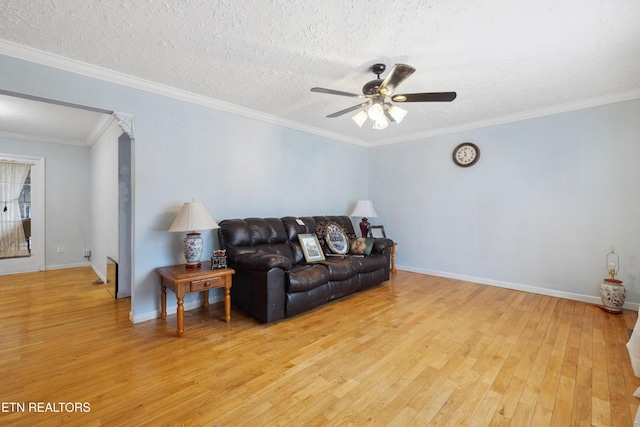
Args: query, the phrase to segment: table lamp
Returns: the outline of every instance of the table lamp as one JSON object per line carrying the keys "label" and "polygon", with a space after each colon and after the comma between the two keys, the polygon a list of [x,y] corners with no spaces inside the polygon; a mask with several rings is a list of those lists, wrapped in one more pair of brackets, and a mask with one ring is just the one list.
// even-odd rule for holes
{"label": "table lamp", "polygon": [[184,204],[169,229],[170,232],[189,232],[184,239],[183,244],[184,254],[187,268],[197,268],[201,266],[200,262],[203,249],[203,241],[201,235],[196,230],[207,230],[219,228],[218,224],[209,215],[201,203],[192,201]]}
{"label": "table lamp", "polygon": [[370,217],[379,217],[378,216],[374,209],[372,202],[368,200],[359,200],[350,216],[355,217],[362,217],[362,220],[359,225],[363,237],[367,237],[370,227],[370,225],[367,218]]}

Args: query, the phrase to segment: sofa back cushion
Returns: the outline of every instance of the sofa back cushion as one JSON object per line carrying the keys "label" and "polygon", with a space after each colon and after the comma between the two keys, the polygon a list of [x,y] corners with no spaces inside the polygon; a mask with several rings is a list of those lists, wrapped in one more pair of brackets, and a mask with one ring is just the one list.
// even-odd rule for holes
{"label": "sofa back cushion", "polygon": [[[316,234],[319,225],[329,222],[334,222],[343,227],[350,236],[355,235],[350,216],[331,216],[297,217],[288,216],[281,218],[254,218],[222,220],[219,224],[219,234],[221,247],[226,248],[230,262],[233,263],[236,256],[247,253],[266,253],[283,255],[290,259],[294,265],[305,262],[304,255],[300,246],[298,238],[298,234]],[[330,252],[326,244],[322,244],[322,248],[325,254]],[[324,241],[322,236],[319,240]]]}
{"label": "sofa back cushion", "polygon": [[[317,226],[331,222],[336,223],[346,230],[348,235],[355,235],[352,223],[350,217],[346,216],[316,216],[314,217],[283,217],[282,220],[291,245],[294,257],[291,261],[295,264],[305,261],[303,253],[297,236],[300,234],[316,234],[318,230],[322,228]],[[324,253],[332,253],[324,241],[324,236],[318,236],[320,242]],[[301,224],[297,221],[299,220],[303,223]]]}
{"label": "sofa back cushion", "polygon": [[[300,234],[315,234],[316,226],[315,220],[311,217],[293,217],[290,216],[282,218],[282,222],[285,228],[292,252],[293,256],[292,261],[294,265],[306,261],[297,236]],[[299,220],[303,223],[301,224],[297,221]]]}
{"label": "sofa back cushion", "polygon": [[219,235],[222,247],[226,248],[230,262],[233,262],[236,256],[247,253],[265,253],[283,255],[290,259],[294,262],[294,255],[288,239],[288,235],[282,222],[279,218],[248,218],[244,219],[233,219],[221,221],[220,224]]}

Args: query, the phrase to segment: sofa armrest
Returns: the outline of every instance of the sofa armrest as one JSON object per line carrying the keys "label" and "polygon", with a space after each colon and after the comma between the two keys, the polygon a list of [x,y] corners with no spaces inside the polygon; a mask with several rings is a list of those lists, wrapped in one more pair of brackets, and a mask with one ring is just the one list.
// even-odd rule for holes
{"label": "sofa armrest", "polygon": [[394,244],[394,243],[391,239],[385,238],[375,238],[374,241],[372,252],[379,253],[385,253],[386,250],[391,248]]}
{"label": "sofa armrest", "polygon": [[285,256],[276,254],[260,253],[249,253],[236,256],[234,261],[235,267],[257,271],[267,271],[273,268],[280,268],[286,271],[290,270],[292,266],[291,260]]}

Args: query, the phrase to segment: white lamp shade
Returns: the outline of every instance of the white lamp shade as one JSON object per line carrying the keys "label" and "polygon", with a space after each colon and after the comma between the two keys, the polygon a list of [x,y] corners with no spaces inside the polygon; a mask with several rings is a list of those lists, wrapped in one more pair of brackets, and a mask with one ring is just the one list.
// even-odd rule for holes
{"label": "white lamp shade", "polygon": [[377,213],[376,213],[374,208],[372,202],[368,200],[359,200],[356,205],[356,206],[350,216],[357,217],[371,218],[378,217]]}
{"label": "white lamp shade", "polygon": [[396,123],[400,123],[408,113],[407,111],[401,108],[394,106],[390,106],[388,110],[389,113],[392,117]]}
{"label": "white lamp shade", "polygon": [[372,104],[368,111],[368,115],[370,119],[375,121],[380,119],[380,118],[384,117],[384,113],[382,105],[378,102],[372,102]]}
{"label": "white lamp shade", "polygon": [[374,122],[373,129],[377,130],[381,130],[386,128],[388,125],[388,121],[384,115],[382,116]]}
{"label": "white lamp shade", "polygon": [[171,225],[169,231],[172,232],[180,232],[215,229],[219,228],[218,224],[211,218],[201,203],[197,202],[189,202],[184,204],[176,218]]}
{"label": "white lamp shade", "polygon": [[366,121],[368,117],[368,116],[367,112],[363,110],[358,113],[354,116],[352,118],[356,123],[361,128]]}

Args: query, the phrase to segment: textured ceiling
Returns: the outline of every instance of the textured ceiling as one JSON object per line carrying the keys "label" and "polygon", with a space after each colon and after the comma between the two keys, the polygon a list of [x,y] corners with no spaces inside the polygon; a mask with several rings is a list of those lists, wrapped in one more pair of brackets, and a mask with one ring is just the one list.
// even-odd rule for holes
{"label": "textured ceiling", "polygon": [[[478,3],[467,0],[377,0],[364,1],[248,0],[239,1],[223,0],[52,0],[42,1],[4,0],[0,5],[0,40],[45,52],[179,90],[225,105],[237,106],[239,112],[364,145],[388,143],[503,120],[640,96],[640,0],[486,0]],[[359,93],[364,83],[376,77],[367,69],[375,62],[409,64],[418,69],[397,92],[456,91],[459,97],[451,103],[406,103],[401,106],[410,112],[402,123],[377,131],[368,124],[359,129],[348,114],[331,119],[324,116],[360,103],[357,99],[309,92],[315,86]]]}

